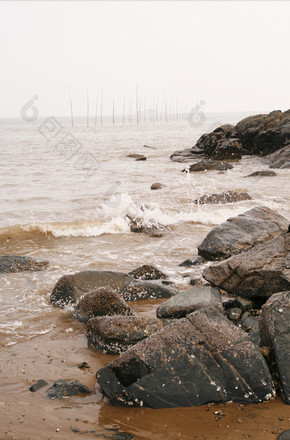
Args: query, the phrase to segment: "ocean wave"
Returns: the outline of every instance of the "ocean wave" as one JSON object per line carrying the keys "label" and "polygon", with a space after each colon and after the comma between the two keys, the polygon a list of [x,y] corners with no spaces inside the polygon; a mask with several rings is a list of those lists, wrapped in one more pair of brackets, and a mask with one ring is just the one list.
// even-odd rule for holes
{"label": "ocean wave", "polygon": [[[166,226],[172,226],[184,223],[193,223],[197,225],[204,225],[213,226],[221,223],[230,217],[238,215],[253,207],[258,205],[257,200],[253,200],[230,204],[210,205],[197,205],[189,202],[187,211],[181,211],[176,207],[169,210],[163,209],[156,203],[135,203],[128,193],[121,193],[111,197],[108,201],[104,202],[99,209],[96,210],[95,219],[78,219],[70,221],[60,221],[45,223],[40,223],[36,222],[23,225],[16,225],[9,227],[0,229],[0,244],[12,238],[20,240],[25,240],[34,239],[38,236],[45,236],[58,238],[65,237],[95,237],[107,234],[130,233],[130,218],[138,218],[145,225],[149,227],[161,225]],[[280,204],[275,200],[267,200],[263,204],[273,209],[278,208]]]}

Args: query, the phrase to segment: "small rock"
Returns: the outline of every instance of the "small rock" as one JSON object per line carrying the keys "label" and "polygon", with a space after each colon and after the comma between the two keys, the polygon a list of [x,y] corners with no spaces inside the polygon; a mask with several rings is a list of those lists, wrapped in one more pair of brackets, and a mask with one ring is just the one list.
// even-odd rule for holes
{"label": "small rock", "polygon": [[219,170],[225,170],[232,169],[233,167],[234,166],[226,162],[213,161],[209,160],[201,160],[200,162],[190,165],[189,170],[189,172],[198,172],[202,171]]}
{"label": "small rock", "polygon": [[244,330],[248,332],[252,330],[255,330],[259,328],[258,317],[251,316],[248,312],[245,312],[240,321],[239,324],[242,328]]}
{"label": "small rock", "polygon": [[151,190],[158,190],[162,188],[163,186],[164,188],[164,185],[160,183],[153,183],[151,186]]}
{"label": "small rock", "polygon": [[144,299],[168,298],[180,292],[173,286],[169,286],[166,282],[159,280],[153,280],[155,281],[147,280],[138,280],[136,279],[126,286],[124,290],[120,294],[124,299],[126,301],[134,301]]}
{"label": "small rock", "polygon": [[239,320],[243,312],[242,310],[236,307],[235,308],[231,308],[227,309],[227,316],[229,320],[235,321]]}
{"label": "small rock", "polygon": [[90,366],[87,362],[83,362],[79,364],[76,366],[80,369],[86,369],[90,368]]}
{"label": "small rock", "polygon": [[127,155],[127,157],[132,158],[133,158],[137,161],[140,160],[138,161],[146,160],[146,157],[144,155],[138,154],[133,154],[135,153]]}
{"label": "small rock", "polygon": [[243,192],[229,191],[228,191],[218,194],[204,195],[199,198],[194,200],[193,203],[198,204],[220,204],[233,203],[241,201],[249,200],[253,199],[248,195],[250,194]]}
{"label": "small rock", "polygon": [[63,380],[64,379],[58,379],[53,385],[53,386],[48,389],[46,395],[48,398],[55,399],[62,399],[62,398],[74,395],[83,394],[90,394],[93,392],[87,388],[87,387],[76,380],[71,382],[70,383]]}
{"label": "small rock", "polygon": [[167,277],[164,273],[158,270],[155,266],[151,265],[144,265],[134,270],[130,272],[129,271],[129,275],[133,277],[134,279],[151,280],[166,279]]}
{"label": "small rock", "polygon": [[44,387],[48,385],[48,384],[45,380],[41,379],[39,380],[30,386],[29,389],[31,392],[35,392]]}
{"label": "small rock", "polygon": [[187,267],[195,265],[200,265],[205,263],[206,261],[203,257],[199,256],[197,256],[194,260],[190,259],[188,259],[179,264],[179,266],[184,267],[182,266]]}

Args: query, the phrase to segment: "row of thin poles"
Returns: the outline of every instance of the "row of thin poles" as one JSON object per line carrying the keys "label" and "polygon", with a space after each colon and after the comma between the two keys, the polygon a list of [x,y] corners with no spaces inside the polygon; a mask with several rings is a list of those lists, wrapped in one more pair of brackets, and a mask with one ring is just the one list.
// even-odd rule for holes
{"label": "row of thin poles", "polygon": [[[126,95],[124,95],[122,108],[122,112],[118,115],[121,116],[121,124],[125,125],[126,123],[139,125],[141,123],[149,122],[154,123],[159,121],[182,120],[186,120],[188,109],[186,103],[180,104],[177,99],[174,103],[167,100],[166,95],[161,99],[157,97],[151,98],[150,108],[146,110],[146,103],[145,96],[139,93],[138,85],[136,87],[135,98],[126,99]],[[94,126],[98,125],[103,126],[104,121],[103,106],[103,90],[102,88],[100,95],[97,95],[94,113]],[[89,93],[87,88],[86,91],[86,124],[89,128],[91,119],[90,116]],[[115,96],[113,93],[112,104],[112,124],[116,125],[116,120]],[[71,126],[74,127],[74,118],[72,97],[69,89],[70,110],[71,118]]]}

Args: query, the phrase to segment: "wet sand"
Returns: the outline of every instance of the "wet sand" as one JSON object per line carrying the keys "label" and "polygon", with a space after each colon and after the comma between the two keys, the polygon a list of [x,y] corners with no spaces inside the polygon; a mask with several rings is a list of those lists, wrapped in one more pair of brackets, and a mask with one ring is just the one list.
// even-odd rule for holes
{"label": "wet sand", "polygon": [[[111,438],[116,431],[109,431],[113,428],[132,434],[136,440],[214,439],[219,440],[229,439],[234,440],[249,438],[264,440],[276,439],[281,432],[290,428],[290,408],[279,399],[259,405],[212,404],[201,407],[155,410],[143,408],[123,408],[111,406],[100,391],[95,379],[95,374],[97,370],[115,358],[87,347],[85,326],[71,318],[71,312],[65,312],[55,318],[56,327],[48,333],[0,350],[0,388],[1,392],[0,405],[0,440],[27,440],[76,439]],[[93,390],[93,394],[85,397],[75,396],[60,400],[49,400],[45,395],[47,387],[33,393],[28,390],[29,386],[39,379],[44,379],[51,385],[59,378],[67,380],[78,380]],[[91,367],[82,371],[77,365],[84,361]],[[136,306],[139,312],[147,314],[145,306]]]}

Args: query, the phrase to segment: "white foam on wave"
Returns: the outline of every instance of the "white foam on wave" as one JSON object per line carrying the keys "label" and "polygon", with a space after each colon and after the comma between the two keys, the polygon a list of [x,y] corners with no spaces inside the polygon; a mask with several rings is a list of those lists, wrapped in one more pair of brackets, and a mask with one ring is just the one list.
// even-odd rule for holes
{"label": "white foam on wave", "polygon": [[269,199],[259,203],[258,199],[229,204],[218,204],[212,205],[208,204],[200,205],[192,203],[187,204],[188,209],[185,211],[180,211],[174,207],[168,210],[162,208],[156,203],[144,204],[134,202],[131,196],[127,193],[117,193],[101,205],[101,208],[97,209],[95,214],[97,218],[89,220],[85,219],[75,220],[70,222],[34,223],[22,226],[22,231],[51,235],[55,237],[95,237],[107,234],[117,234],[130,232],[130,218],[137,218],[141,220],[143,224],[149,227],[155,225],[171,226],[183,223],[194,223],[198,225],[207,225],[212,226],[217,225],[225,221],[230,217],[236,216],[250,209],[255,206],[262,204],[276,210],[281,206],[277,200]]}
{"label": "white foam on wave", "polygon": [[120,217],[116,217],[107,221],[101,220],[78,220],[70,222],[61,222],[45,223],[41,224],[37,223],[29,224],[22,227],[25,232],[36,232],[53,236],[57,238],[62,237],[94,237],[106,234],[115,234],[127,232],[129,231],[129,226],[125,219]]}

